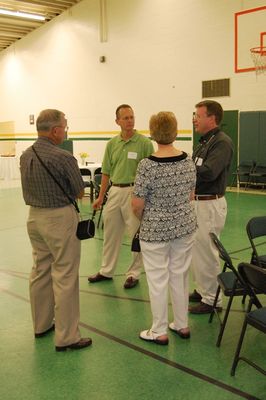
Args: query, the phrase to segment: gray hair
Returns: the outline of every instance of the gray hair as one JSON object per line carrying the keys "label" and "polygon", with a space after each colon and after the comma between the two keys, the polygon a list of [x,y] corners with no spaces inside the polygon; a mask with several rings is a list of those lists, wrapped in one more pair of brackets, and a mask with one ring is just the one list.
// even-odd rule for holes
{"label": "gray hair", "polygon": [[37,119],[36,124],[37,132],[49,132],[53,127],[61,124],[62,123],[62,119],[65,115],[64,113],[58,110],[54,109],[46,109],[42,111],[41,111]]}

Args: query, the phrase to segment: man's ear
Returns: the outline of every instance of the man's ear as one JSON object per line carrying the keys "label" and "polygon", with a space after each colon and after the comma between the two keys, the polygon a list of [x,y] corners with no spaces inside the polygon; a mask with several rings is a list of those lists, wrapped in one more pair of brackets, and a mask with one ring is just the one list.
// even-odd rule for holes
{"label": "man's ear", "polygon": [[49,135],[52,140],[53,140],[53,142],[57,143],[58,141],[57,127],[53,127],[50,132],[50,135]]}
{"label": "man's ear", "polygon": [[216,125],[218,125],[216,123],[216,119],[215,115],[211,115],[210,118],[211,118],[211,122]]}

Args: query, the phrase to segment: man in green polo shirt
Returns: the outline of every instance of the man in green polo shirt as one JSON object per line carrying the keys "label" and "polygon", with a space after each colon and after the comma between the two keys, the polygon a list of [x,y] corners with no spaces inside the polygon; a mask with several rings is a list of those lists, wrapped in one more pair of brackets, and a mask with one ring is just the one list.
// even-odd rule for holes
{"label": "man in green polo shirt", "polygon": [[[94,209],[100,208],[103,202],[110,180],[112,185],[108,193],[108,199],[104,209],[104,236],[102,265],[100,270],[97,274],[88,277],[88,281],[93,283],[112,279],[116,266],[122,240],[125,229],[125,227],[132,238],[139,227],[139,221],[132,212],[131,205],[131,199],[137,167],[139,162],[144,158],[149,156],[154,150],[150,139],[138,133],[134,128],[135,121],[133,109],[128,104],[121,104],[116,111],[116,123],[121,127],[121,133],[109,141],[106,148],[102,168],[102,174],[101,189],[98,197],[93,204]],[[126,274],[127,278],[124,285],[126,289],[134,287],[138,282],[142,266],[142,258],[140,253],[133,253],[133,260]]]}

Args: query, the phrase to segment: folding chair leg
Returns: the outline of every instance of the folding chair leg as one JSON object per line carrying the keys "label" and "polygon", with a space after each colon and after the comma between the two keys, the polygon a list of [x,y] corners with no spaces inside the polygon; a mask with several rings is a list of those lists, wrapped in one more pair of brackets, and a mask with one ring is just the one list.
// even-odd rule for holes
{"label": "folding chair leg", "polygon": [[238,362],[240,358],[239,356],[241,349],[245,333],[247,325],[247,319],[245,318],[242,329],[240,337],[238,343],[234,358],[231,370],[231,376],[235,376],[235,372]]}
{"label": "folding chair leg", "polygon": [[220,285],[219,285],[217,289],[215,298],[212,308],[213,306],[208,322],[210,323],[212,322],[214,314],[215,314],[215,308],[219,297],[220,291],[221,290]]}
{"label": "folding chair leg", "polygon": [[94,199],[94,189],[92,181],[90,184],[90,202],[92,203]]}
{"label": "folding chair leg", "polygon": [[233,299],[233,296],[230,296],[227,306],[225,314],[222,322],[220,327],[220,331],[217,339],[216,346],[219,347],[221,343],[224,331],[226,325],[230,310]]}
{"label": "folding chair leg", "polygon": [[97,228],[99,228],[102,215],[103,211],[103,205],[100,210],[100,212],[97,224]]}

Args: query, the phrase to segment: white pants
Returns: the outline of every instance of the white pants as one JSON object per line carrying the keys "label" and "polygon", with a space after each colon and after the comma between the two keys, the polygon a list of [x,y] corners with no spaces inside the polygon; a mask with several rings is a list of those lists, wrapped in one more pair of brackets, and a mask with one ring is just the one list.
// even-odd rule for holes
{"label": "white pants", "polygon": [[[207,304],[212,305],[214,301],[218,285],[217,280],[217,276],[221,271],[219,255],[217,250],[210,237],[209,233],[213,232],[219,237],[225,223],[227,212],[227,206],[226,199],[223,197],[218,199],[212,200],[195,201],[195,209],[197,217],[198,227],[196,234],[195,242],[193,248],[192,269],[197,292],[202,296],[202,301]],[[220,294],[217,305],[218,306],[222,306],[222,298]]]}
{"label": "white pants", "polygon": [[145,269],[149,288],[149,293],[153,318],[152,331],[159,335],[163,335],[167,333],[168,321],[168,285],[170,290],[175,326],[178,330],[184,328],[188,328],[188,290],[189,278],[188,273],[192,255],[192,247],[194,239],[194,235],[190,235],[183,238],[172,240],[168,242],[150,242],[140,241]]}
{"label": "white pants", "polygon": [[[103,251],[102,266],[100,270],[101,274],[107,277],[112,277],[115,270],[125,229],[127,229],[131,239],[134,236],[139,226],[140,222],[132,212],[131,202],[133,187],[126,187],[122,188],[114,186],[109,189],[108,200],[104,208],[103,214],[104,218],[104,236]],[[141,253],[132,252],[133,260],[127,271],[127,276],[131,276],[137,279],[139,278],[143,264]]]}

